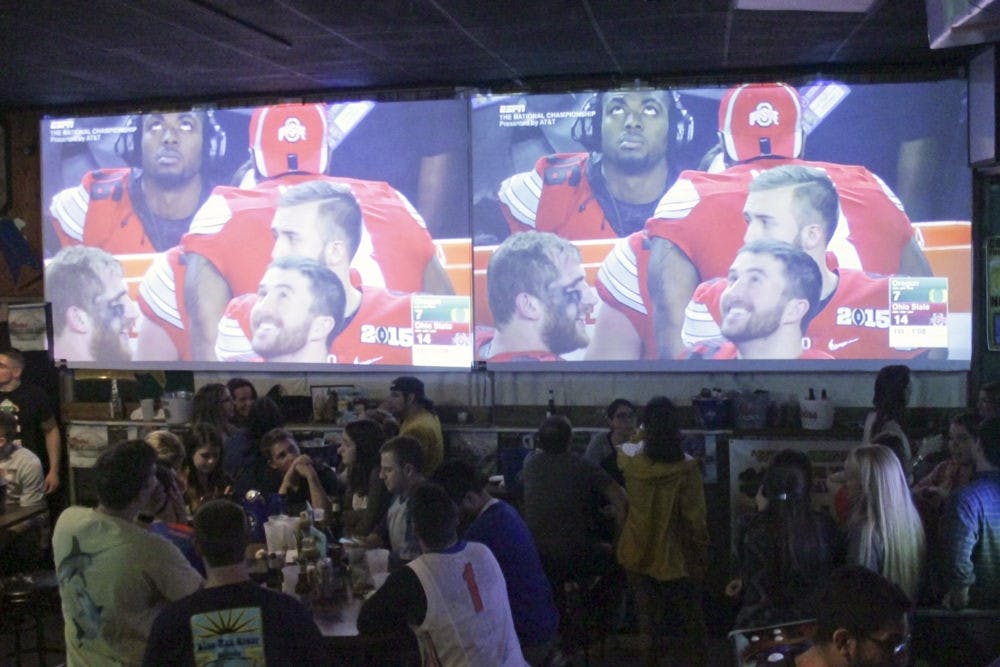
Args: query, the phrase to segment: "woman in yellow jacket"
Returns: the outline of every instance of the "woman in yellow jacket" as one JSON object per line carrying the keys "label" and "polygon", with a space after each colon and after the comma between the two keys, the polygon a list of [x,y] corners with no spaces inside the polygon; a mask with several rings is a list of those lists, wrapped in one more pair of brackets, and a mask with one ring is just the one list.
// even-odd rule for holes
{"label": "woman in yellow jacket", "polygon": [[698,462],[684,454],[674,405],[667,397],[655,397],[646,405],[640,442],[623,444],[618,454],[618,464],[625,478],[629,509],[617,548],[618,561],[627,572],[636,597],[646,665],[656,665],[661,657],[671,657],[676,665],[704,665],[706,658],[706,629],[701,603],[700,583],[704,575],[707,559],[708,535],[703,485]]}

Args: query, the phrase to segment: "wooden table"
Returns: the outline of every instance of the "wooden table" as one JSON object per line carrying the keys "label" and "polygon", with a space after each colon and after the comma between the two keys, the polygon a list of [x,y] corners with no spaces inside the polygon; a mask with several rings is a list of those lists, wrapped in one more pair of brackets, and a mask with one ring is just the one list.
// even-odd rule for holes
{"label": "wooden table", "polygon": [[27,522],[48,512],[48,505],[44,503],[40,503],[26,507],[22,507],[15,505],[7,504],[3,514],[0,514],[0,533],[4,533],[23,523]]}
{"label": "wooden table", "polygon": [[[364,600],[359,595],[346,598],[339,597],[334,600],[314,603],[310,607],[313,618],[324,639],[333,665],[358,666],[377,665],[381,667],[404,667],[420,665],[419,651],[414,635],[406,628],[401,628],[401,636],[363,636],[359,634],[357,623],[359,613]],[[298,565],[286,565],[283,569],[283,581],[282,592],[297,598],[293,591],[298,570]],[[249,569],[260,574],[262,562],[254,560],[253,555],[265,545],[251,543],[246,550]]]}
{"label": "wooden table", "polygon": [[414,636],[408,628],[401,628],[399,636],[369,636],[359,634],[357,623],[359,613],[364,601],[360,596],[352,596],[348,598],[339,598],[335,601],[314,604],[311,610],[314,621],[323,636],[333,662],[337,665],[415,666],[420,664],[419,650]]}

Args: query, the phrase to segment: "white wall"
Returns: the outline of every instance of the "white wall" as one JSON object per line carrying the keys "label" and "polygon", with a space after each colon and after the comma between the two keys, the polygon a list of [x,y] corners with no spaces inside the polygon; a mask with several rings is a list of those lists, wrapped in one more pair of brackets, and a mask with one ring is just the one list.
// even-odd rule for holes
{"label": "white wall", "polygon": [[[806,397],[809,388],[825,388],[835,405],[843,407],[870,407],[875,374],[861,372],[809,374],[804,373],[676,374],[652,373],[581,373],[523,372],[493,374],[496,405],[544,405],[548,398],[548,390],[553,389],[557,405],[605,405],[613,398],[619,396],[642,402],[655,395],[663,394],[684,405],[703,387],[745,391],[765,389],[772,393],[772,400]],[[279,382],[290,395],[308,395],[310,385],[336,385],[353,384],[365,390],[369,397],[379,398],[387,395],[389,385],[396,373],[336,374],[243,374],[263,393]],[[434,372],[420,374],[429,397],[439,404],[489,406],[491,402],[490,374],[485,372]],[[964,372],[914,372],[910,407],[936,407],[957,408],[965,405],[968,374]],[[226,382],[232,374],[195,373],[196,387],[209,382]]]}

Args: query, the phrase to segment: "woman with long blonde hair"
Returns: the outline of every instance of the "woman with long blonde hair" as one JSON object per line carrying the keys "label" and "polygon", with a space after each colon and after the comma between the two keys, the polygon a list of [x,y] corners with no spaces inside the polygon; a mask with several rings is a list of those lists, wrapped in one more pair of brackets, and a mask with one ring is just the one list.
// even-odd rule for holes
{"label": "woman with long blonde hair", "polygon": [[848,562],[863,565],[881,574],[901,587],[914,600],[919,590],[925,554],[925,536],[920,517],[913,503],[902,466],[893,450],[881,445],[859,446],[850,452],[845,463],[845,477],[851,504],[851,514],[848,526]]}

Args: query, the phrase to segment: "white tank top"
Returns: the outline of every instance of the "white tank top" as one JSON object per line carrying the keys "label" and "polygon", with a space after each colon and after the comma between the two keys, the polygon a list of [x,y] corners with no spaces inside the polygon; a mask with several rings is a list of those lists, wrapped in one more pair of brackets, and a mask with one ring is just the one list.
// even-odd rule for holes
{"label": "white tank top", "polygon": [[526,666],[513,625],[504,577],[493,555],[484,544],[470,542],[454,553],[433,552],[424,554],[408,564],[421,582],[427,601],[427,610],[423,623],[413,629],[419,641],[423,666],[462,667],[479,667],[485,665],[520,667]]}

